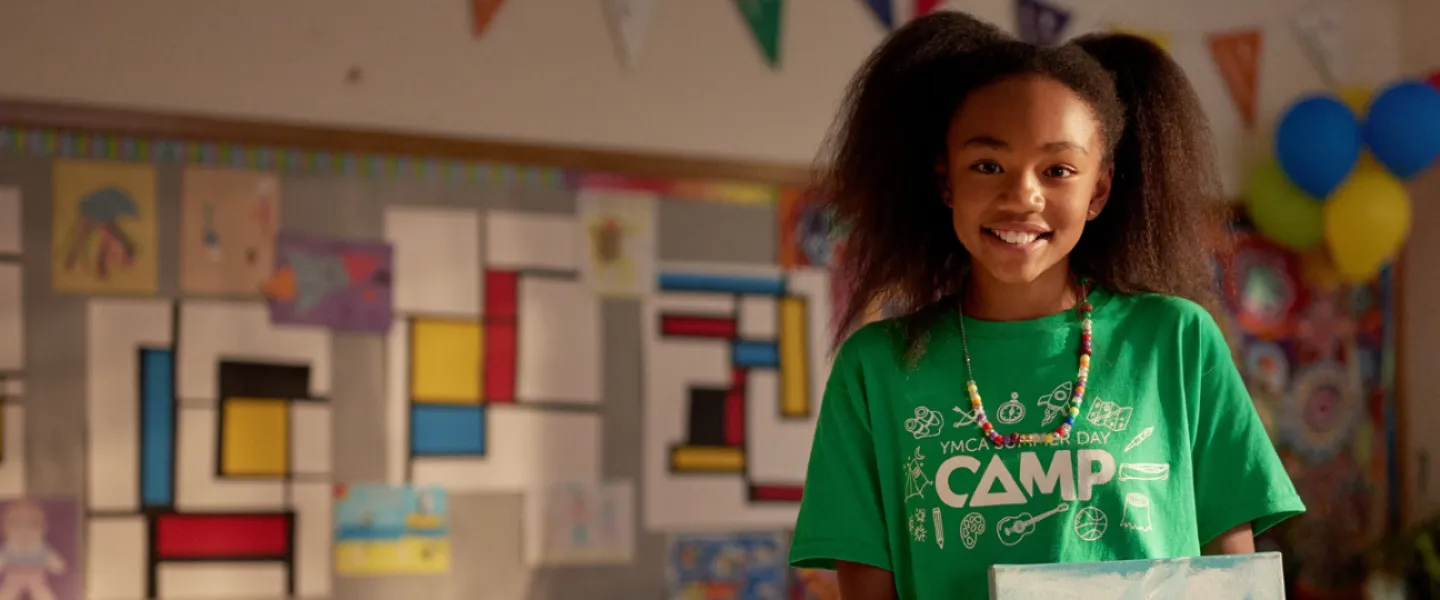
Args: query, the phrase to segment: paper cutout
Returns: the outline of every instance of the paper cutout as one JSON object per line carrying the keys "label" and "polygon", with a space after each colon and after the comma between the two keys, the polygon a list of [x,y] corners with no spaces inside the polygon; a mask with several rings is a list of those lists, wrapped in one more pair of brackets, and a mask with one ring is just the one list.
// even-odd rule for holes
{"label": "paper cutout", "polygon": [[[800,497],[819,398],[815,383],[829,369],[823,340],[829,333],[829,273],[817,268],[796,269],[782,275],[773,268],[731,267],[716,265],[674,265],[677,271],[662,271],[658,278],[660,293],[644,305],[643,321],[647,372],[645,426],[646,527],[659,530],[698,527],[781,526],[794,516],[794,504]],[[740,331],[770,330],[770,337],[748,337]],[[750,307],[740,314],[747,324],[737,323],[737,305]],[[768,320],[745,315],[770,310]]]}
{"label": "paper cutout", "polygon": [[784,538],[778,533],[716,533],[712,534],[683,534],[672,538],[668,552],[668,598],[783,598],[787,588]]}
{"label": "paper cutout", "polygon": [[578,210],[583,224],[588,259],[584,265],[582,277],[589,287],[602,297],[635,297],[652,291],[654,283],[654,264],[656,253],[656,197],[648,194],[582,191],[577,200]]}
{"label": "paper cutout", "polygon": [[1120,598],[1140,588],[1155,598],[1203,598],[1242,597],[1257,600],[1284,600],[1285,584],[1279,553],[1263,553],[1187,558],[1059,564],[999,565],[991,568],[992,596],[995,600],[1030,600],[1054,597],[1056,589],[1085,590],[1087,597]]}
{"label": "paper cutout", "polygon": [[627,481],[598,483],[593,482],[556,484],[531,492],[527,498],[526,555],[528,564],[535,566],[622,564],[633,562],[635,550],[635,502],[634,485]]}
{"label": "paper cutout", "polygon": [[475,210],[435,207],[391,207],[385,212],[385,238],[393,247],[393,302],[395,310],[430,314],[469,317],[478,316],[481,293],[481,224],[479,212]]}
{"label": "paper cutout", "polygon": [[1258,73],[1261,55],[1261,32],[1258,28],[1208,36],[1207,42],[1213,58],[1248,129],[1255,126],[1258,97]]}
{"label": "paper cutout", "polygon": [[488,403],[515,403],[516,393],[518,328],[519,274],[514,272],[488,271],[485,275],[486,289],[484,311],[484,346],[482,352],[484,359],[483,396]]}
{"label": "paper cutout", "polygon": [[[328,405],[310,395],[314,388],[328,389],[329,338],[325,332],[271,331],[261,303],[191,301],[175,309],[168,300],[92,300],[88,309],[88,390],[89,506],[107,515],[104,523],[92,523],[91,560],[109,561],[100,551],[139,555],[141,563],[127,565],[127,573],[91,564],[91,580],[114,584],[93,597],[153,598],[173,594],[211,595],[224,582],[226,592],[264,590],[287,597],[329,594],[329,507],[330,433]],[[318,386],[310,365],[321,363],[326,381]],[[264,363],[265,356],[291,357],[278,363]],[[137,532],[125,512],[141,518]],[[261,573],[251,567],[265,562]],[[259,579],[235,580],[252,574]]]}
{"label": "paper cutout", "polygon": [[486,410],[480,406],[456,406],[416,404],[412,408],[410,423],[411,457],[461,457],[468,456],[481,457],[485,456]]}
{"label": "paper cutout", "polygon": [[148,523],[144,516],[137,514],[124,516],[91,516],[87,521],[85,570],[87,586],[86,598],[93,600],[131,600],[148,597],[147,561],[148,551]]}
{"label": "paper cutout", "polygon": [[1113,25],[1108,28],[1113,33],[1132,35],[1146,39],[1150,41],[1163,50],[1169,53],[1171,46],[1171,37],[1168,33],[1159,31],[1134,29],[1117,25]]}
{"label": "paper cutout", "polygon": [[1044,0],[1017,0],[1015,5],[1017,23],[1016,30],[1020,39],[1029,43],[1045,46],[1058,44],[1065,34],[1071,19],[1071,14],[1069,10]]}
{"label": "paper cutout", "polygon": [[268,172],[191,167],[183,172],[181,197],[180,284],[185,293],[227,295],[258,295],[273,271],[275,242],[279,215],[279,187],[277,175]]}
{"label": "paper cutout", "polygon": [[269,300],[271,319],[276,324],[318,325],[338,330],[369,331],[386,331],[393,318],[391,286],[392,270],[392,250],[388,244],[312,237],[286,232],[277,237],[275,274],[265,285],[264,291]]}
{"label": "paper cutout", "polygon": [[418,403],[459,404],[478,404],[481,400],[482,374],[482,327],[479,321],[455,319],[437,319],[417,317],[410,324],[411,348],[410,373],[411,397]]}
{"label": "paper cutout", "polygon": [[448,492],[438,487],[393,487],[373,484],[335,485],[335,572],[346,575],[442,574],[450,571],[450,524]]}
{"label": "paper cutout", "polygon": [[744,19],[768,64],[773,68],[778,68],[780,61],[780,47],[782,31],[782,20],[785,0],[735,0],[738,9]]}
{"label": "paper cutout", "polygon": [[148,165],[62,160],[56,160],[53,171],[52,283],[56,293],[104,294],[110,293],[153,294],[157,288],[157,267],[156,185],[154,168]]}
{"label": "paper cutout", "polygon": [[1307,56],[1325,85],[1332,88],[1336,87],[1348,78],[1348,72],[1341,32],[1341,5],[1320,5],[1307,8],[1291,20],[1291,27]]}
{"label": "paper cutout", "polygon": [[7,255],[19,255],[23,249],[23,214],[20,190],[16,187],[0,186],[0,256]]}
{"label": "paper cutout", "polygon": [[518,363],[514,366],[516,399],[522,403],[540,403],[552,405],[598,405],[601,399],[602,380],[600,370],[602,357],[600,306],[595,296],[579,281],[536,275],[521,275],[518,281],[518,314],[516,318],[516,337],[512,352]]}
{"label": "paper cutout", "polygon": [[0,532],[5,542],[0,552],[0,598],[60,600],[79,600],[81,596],[79,549],[79,508],[74,500],[21,498],[0,501]]}
{"label": "paper cutout", "polygon": [[656,6],[656,0],[602,0],[602,7],[614,38],[622,65],[627,69],[635,67],[643,53]]}
{"label": "paper cutout", "polygon": [[947,0],[915,0],[914,11],[914,17],[916,18],[928,15],[943,8],[947,4]]}
{"label": "paper cutout", "polygon": [[574,216],[524,212],[489,211],[486,216],[485,263],[488,268],[573,273],[579,270],[582,257],[577,221]]}
{"label": "paper cutout", "polygon": [[865,0],[867,6],[870,11],[878,21],[887,31],[895,29],[895,13],[893,4],[893,0]]}
{"label": "paper cutout", "polygon": [[504,1],[505,0],[471,0],[472,33],[474,37],[481,37],[487,30]]}

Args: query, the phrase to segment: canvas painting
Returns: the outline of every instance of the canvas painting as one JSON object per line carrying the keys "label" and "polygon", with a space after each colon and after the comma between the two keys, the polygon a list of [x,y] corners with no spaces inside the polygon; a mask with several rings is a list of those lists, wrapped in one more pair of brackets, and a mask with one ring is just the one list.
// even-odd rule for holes
{"label": "canvas painting", "polygon": [[1176,600],[1285,600],[1285,590],[1280,553],[1266,553],[1169,559],[1033,565],[997,565],[991,568],[991,600]]}

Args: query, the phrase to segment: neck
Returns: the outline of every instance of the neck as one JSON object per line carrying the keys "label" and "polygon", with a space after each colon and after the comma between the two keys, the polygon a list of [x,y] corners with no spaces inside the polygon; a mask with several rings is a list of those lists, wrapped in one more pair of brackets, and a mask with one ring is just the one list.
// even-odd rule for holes
{"label": "neck", "polygon": [[991,321],[1020,321],[1044,317],[1074,308],[1081,300],[1078,286],[1073,286],[1067,261],[1062,261],[1033,281],[1020,283],[1004,282],[996,279],[982,268],[972,268],[967,278],[962,300],[964,313],[969,317]]}

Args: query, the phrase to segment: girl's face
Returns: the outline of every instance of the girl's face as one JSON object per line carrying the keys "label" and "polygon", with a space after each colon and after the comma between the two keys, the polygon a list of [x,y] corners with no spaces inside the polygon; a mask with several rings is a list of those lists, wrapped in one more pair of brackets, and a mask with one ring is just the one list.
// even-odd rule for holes
{"label": "girl's face", "polygon": [[947,137],[948,156],[940,171],[949,192],[945,202],[952,208],[955,234],[971,255],[975,266],[1000,283],[1029,283],[1054,268],[1068,269],[1067,256],[1077,244],[1086,222],[1098,215],[1108,197],[1111,180],[1100,123],[1085,101],[1065,84],[1043,76],[1023,76],[1006,79],[975,91],[967,97],[953,119]]}

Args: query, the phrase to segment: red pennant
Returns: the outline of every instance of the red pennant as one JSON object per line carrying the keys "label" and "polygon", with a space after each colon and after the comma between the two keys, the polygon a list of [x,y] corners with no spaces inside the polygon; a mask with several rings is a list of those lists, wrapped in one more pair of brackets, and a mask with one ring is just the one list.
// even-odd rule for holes
{"label": "red pennant", "polygon": [[1210,35],[1207,41],[1213,58],[1247,127],[1255,126],[1258,94],[1258,73],[1261,51],[1261,33],[1258,28],[1238,32]]}
{"label": "red pennant", "polygon": [[1440,89],[1440,70],[1437,70],[1430,73],[1427,78],[1427,82],[1433,87]]}
{"label": "red pennant", "polygon": [[478,37],[484,34],[504,0],[472,0],[472,21],[473,35]]}
{"label": "red pennant", "polygon": [[914,11],[914,17],[918,18],[929,14],[937,10],[944,0],[915,0]]}

